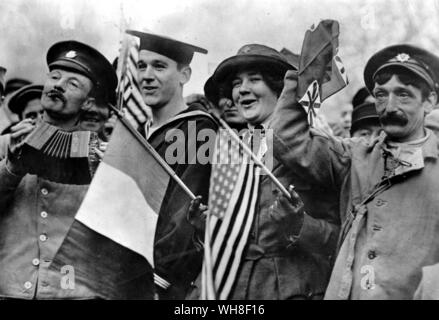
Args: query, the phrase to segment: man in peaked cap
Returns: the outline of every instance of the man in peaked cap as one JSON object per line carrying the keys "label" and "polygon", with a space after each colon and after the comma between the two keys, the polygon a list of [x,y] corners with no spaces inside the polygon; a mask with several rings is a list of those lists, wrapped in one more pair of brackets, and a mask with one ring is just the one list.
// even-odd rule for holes
{"label": "man in peaked cap", "polygon": [[[40,117],[42,112],[41,100],[41,96],[43,88],[43,85],[27,85],[14,92],[7,101],[7,105],[10,111],[17,115],[20,121],[27,118],[32,119],[36,119]],[[9,135],[11,128],[17,123],[13,123],[8,127],[2,131],[1,136],[8,143],[6,144],[0,143],[3,147],[0,147],[0,160],[6,156],[7,152],[7,145],[9,144],[10,134]]]}
{"label": "man in peaked cap", "polygon": [[21,78],[9,78],[6,82],[4,89],[4,104],[6,108],[0,112],[0,116],[4,116],[7,120],[7,126],[2,126],[0,120],[0,131],[6,130],[6,128],[13,123],[18,122],[19,120],[18,116],[14,113],[10,111],[8,107],[8,102],[13,93],[23,87],[31,84],[31,81]]}
{"label": "man in peaked cap", "polygon": [[381,131],[381,126],[378,115],[375,108],[374,98],[369,92],[365,86],[357,91],[353,98],[352,103],[353,108],[352,117],[352,124],[350,129],[351,137],[360,137],[369,141],[374,139],[379,136],[379,134]]}
{"label": "man in peaked cap", "polygon": [[[218,127],[209,114],[205,112],[202,105],[192,104],[188,106],[184,103],[183,92],[183,87],[190,80],[191,72],[190,63],[195,52],[207,54],[207,50],[180,41],[150,33],[134,31],[127,32],[140,38],[140,48],[138,66],[138,80],[145,103],[151,108],[153,115],[153,123],[148,132],[142,130],[149,142],[165,160],[193,193],[202,197],[202,201],[206,204],[208,195],[210,174],[210,161],[199,161],[197,154],[202,143],[197,141],[198,133],[205,129],[215,132]],[[204,233],[197,234],[196,229],[187,221],[187,213],[191,200],[183,190],[171,178],[159,215],[155,238],[154,258],[155,264],[155,273],[154,278],[159,299],[183,299],[201,269],[203,253],[202,248],[197,244],[197,239],[204,239]],[[177,160],[173,155],[176,149],[180,155]]]}
{"label": "man in peaked cap", "polygon": [[339,212],[343,222],[338,253],[325,298],[330,299],[412,299],[421,278],[423,266],[436,264],[439,260],[439,204],[437,197],[439,190],[439,164],[437,160],[439,153],[436,136],[424,126],[424,116],[436,105],[439,69],[439,58],[426,50],[410,45],[395,45],[382,49],[370,58],[364,70],[364,80],[367,88],[376,100],[376,109],[383,131],[370,145],[349,139],[339,140],[329,136],[324,136],[309,128],[304,111],[296,101],[297,77],[289,72],[286,76],[284,90],[276,110],[273,125],[275,129],[274,154],[314,182],[330,186],[339,193],[341,207]]}
{"label": "man in peaked cap", "polygon": [[[67,164],[63,165],[45,154],[36,154],[36,162],[48,169],[42,174],[29,174],[29,163],[24,162],[21,153],[24,137],[35,128],[35,120],[25,119],[12,128],[8,157],[0,162],[0,233],[2,238],[0,250],[0,297],[20,299],[83,299],[95,297],[99,295],[81,283],[76,282],[74,286],[63,287],[63,277],[67,276],[59,270],[50,269],[51,262],[72,224],[76,213],[88,188],[88,183],[75,179],[75,173]],[[107,102],[111,100],[117,84],[117,78],[111,65],[103,55],[88,45],[74,41],[65,41],[54,44],[47,53],[48,75],[42,90],[41,103],[44,110],[42,120],[65,131],[75,131],[78,127],[81,112],[97,101]]]}
{"label": "man in peaked cap", "polygon": [[34,119],[38,118],[42,110],[41,101],[41,97],[43,89],[43,85],[34,84],[30,84],[25,86],[14,92],[8,102],[8,106],[10,110],[14,113],[18,115],[20,121],[27,118]]}
{"label": "man in peaked cap", "polygon": [[216,108],[218,109],[221,117],[230,127],[239,131],[247,128],[247,122],[242,116],[239,112],[237,108],[234,104],[231,98],[227,96],[224,91],[224,88],[213,80],[213,76],[211,76],[206,82],[204,86],[204,91],[206,99]]}

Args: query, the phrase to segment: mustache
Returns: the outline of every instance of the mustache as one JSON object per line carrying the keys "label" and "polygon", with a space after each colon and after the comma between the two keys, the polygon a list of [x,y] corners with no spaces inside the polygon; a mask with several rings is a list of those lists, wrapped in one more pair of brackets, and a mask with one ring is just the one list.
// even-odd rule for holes
{"label": "mustache", "polygon": [[387,114],[380,115],[380,120],[383,125],[404,125],[408,123],[408,120],[406,116],[402,114],[394,113],[385,113]]}
{"label": "mustache", "polygon": [[61,101],[65,103],[66,101],[66,99],[62,92],[59,92],[61,91],[55,89],[51,89],[51,90],[47,92],[47,96],[53,99],[56,98],[60,99]]}

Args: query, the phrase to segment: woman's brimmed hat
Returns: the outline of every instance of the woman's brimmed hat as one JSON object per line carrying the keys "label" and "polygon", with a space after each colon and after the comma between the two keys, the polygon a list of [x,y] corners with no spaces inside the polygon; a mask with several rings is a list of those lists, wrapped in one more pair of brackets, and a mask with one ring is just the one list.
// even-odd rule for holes
{"label": "woman's brimmed hat", "polygon": [[213,75],[213,80],[218,83],[222,82],[229,76],[235,74],[238,70],[242,70],[244,68],[255,66],[262,67],[275,73],[279,72],[279,74],[283,77],[287,70],[294,68],[281,53],[274,49],[264,45],[256,44],[249,44],[240,48],[235,56],[229,57],[219,64]]}
{"label": "woman's brimmed hat", "polygon": [[204,88],[206,97],[214,103],[217,102],[220,88],[228,78],[240,70],[248,68],[256,67],[259,69],[263,68],[271,73],[278,74],[283,77],[288,69],[297,69],[293,66],[292,66],[282,54],[276,50],[267,46],[258,44],[248,44],[239,49],[236,55],[228,58],[221,62],[216,69],[211,78],[208,79]]}

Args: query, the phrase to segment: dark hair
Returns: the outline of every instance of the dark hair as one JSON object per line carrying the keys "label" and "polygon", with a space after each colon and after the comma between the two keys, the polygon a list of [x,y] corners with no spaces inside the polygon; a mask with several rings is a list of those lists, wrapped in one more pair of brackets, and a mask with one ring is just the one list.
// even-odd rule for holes
{"label": "dark hair", "polygon": [[277,97],[279,97],[283,89],[284,85],[284,75],[280,75],[274,72],[266,70],[262,70],[260,71],[262,75],[262,76],[266,83],[269,88],[276,93]]}
{"label": "dark hair", "polygon": [[178,62],[177,63],[177,70],[180,71],[185,67],[189,67],[189,64]]}
{"label": "dark hair", "polygon": [[433,91],[426,81],[415,73],[408,70],[395,67],[390,67],[380,72],[374,77],[374,81],[380,85],[382,85],[390,80],[395,75],[405,86],[411,85],[421,91],[421,95],[423,100],[427,99],[431,91]]}

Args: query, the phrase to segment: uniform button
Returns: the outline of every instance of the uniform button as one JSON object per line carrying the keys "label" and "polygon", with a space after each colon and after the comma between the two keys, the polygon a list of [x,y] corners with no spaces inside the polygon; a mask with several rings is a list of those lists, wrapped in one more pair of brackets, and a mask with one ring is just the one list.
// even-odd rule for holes
{"label": "uniform button", "polygon": [[47,287],[49,284],[46,282],[44,281],[41,283],[43,287]]}
{"label": "uniform button", "polygon": [[376,204],[376,206],[382,206],[386,204],[386,201],[385,201],[381,199],[377,199]]}
{"label": "uniform button", "polygon": [[48,190],[46,188],[42,188],[41,191],[42,194],[46,196],[48,194]]}
{"label": "uniform button", "polygon": [[38,266],[40,262],[40,260],[36,258],[32,260],[32,264],[35,266]]}
{"label": "uniform button", "polygon": [[43,234],[42,233],[39,237],[39,239],[43,242],[47,240],[47,235]]}
{"label": "uniform button", "polygon": [[42,211],[40,215],[41,215],[42,218],[47,218],[48,214],[47,212],[43,211]]}
{"label": "uniform button", "polygon": [[376,258],[376,252],[374,251],[369,251],[368,256],[368,258],[372,260],[372,259]]}
{"label": "uniform button", "polygon": [[28,281],[24,283],[24,287],[27,289],[30,289],[32,287],[32,283],[29,281]]}
{"label": "uniform button", "polygon": [[379,231],[383,228],[382,227],[378,225],[374,225],[373,228],[374,231]]}

